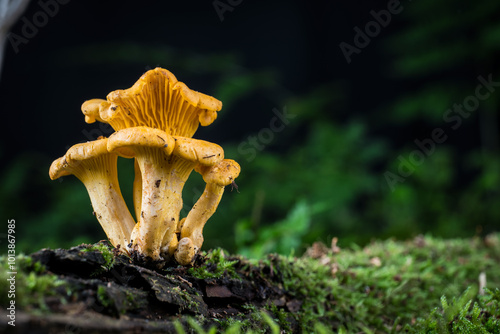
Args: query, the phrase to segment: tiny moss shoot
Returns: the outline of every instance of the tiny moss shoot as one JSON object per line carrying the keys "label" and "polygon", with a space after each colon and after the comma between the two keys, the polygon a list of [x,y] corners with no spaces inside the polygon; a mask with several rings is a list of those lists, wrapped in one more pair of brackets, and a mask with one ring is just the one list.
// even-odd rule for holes
{"label": "tiny moss shoot", "polygon": [[203,266],[195,268],[190,268],[189,272],[192,276],[203,279],[210,278],[219,278],[225,275],[228,275],[234,279],[238,279],[239,277],[235,270],[234,266],[240,261],[238,260],[226,260],[225,254],[223,250],[219,248],[207,252],[209,253],[203,252],[202,251],[201,256],[206,256],[206,260]]}
{"label": "tiny moss shoot", "polygon": [[104,270],[108,271],[113,267],[115,259],[112,250],[109,245],[105,242],[100,242],[95,244],[94,244],[89,247],[84,249],[83,251],[85,252],[89,252],[94,251],[101,253],[105,261]]}

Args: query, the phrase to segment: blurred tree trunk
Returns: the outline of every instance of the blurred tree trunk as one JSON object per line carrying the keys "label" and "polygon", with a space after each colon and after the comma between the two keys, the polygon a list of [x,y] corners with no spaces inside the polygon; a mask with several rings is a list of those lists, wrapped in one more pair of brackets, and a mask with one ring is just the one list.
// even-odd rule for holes
{"label": "blurred tree trunk", "polygon": [[6,45],[6,41],[8,36],[8,32],[13,25],[17,22],[17,20],[27,7],[29,0],[0,0],[0,79],[1,77],[2,67],[3,63],[3,59]]}

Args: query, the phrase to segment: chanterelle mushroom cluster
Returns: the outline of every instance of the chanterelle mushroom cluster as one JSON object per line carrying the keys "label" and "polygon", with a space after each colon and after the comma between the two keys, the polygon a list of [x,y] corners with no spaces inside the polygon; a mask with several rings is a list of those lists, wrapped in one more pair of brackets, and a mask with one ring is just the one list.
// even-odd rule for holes
{"label": "chanterelle mushroom cluster", "polygon": [[[130,89],[112,91],[105,99],[93,99],[83,103],[82,111],[88,124],[97,121],[110,124],[115,131],[109,138],[103,138],[71,147],[65,155],[52,163],[49,174],[52,180],[71,173],[81,180],[87,189],[94,209],[94,213],[112,244],[129,253],[137,260],[149,261],[160,267],[174,259],[181,265],[190,265],[203,242],[202,228],[215,211],[221,199],[225,186],[232,184],[239,174],[240,166],[234,160],[224,159],[224,150],[216,144],[192,138],[199,125],[208,126],[216,119],[222,103],[213,97],[191,90],[166,69],[156,68],[145,73]],[[135,174],[133,197],[136,220],[130,214],[120,191],[117,175],[117,156],[135,159]],[[183,206],[182,197],[183,187],[193,169],[201,174],[206,184],[204,192],[185,218],[180,219],[180,212]]]}

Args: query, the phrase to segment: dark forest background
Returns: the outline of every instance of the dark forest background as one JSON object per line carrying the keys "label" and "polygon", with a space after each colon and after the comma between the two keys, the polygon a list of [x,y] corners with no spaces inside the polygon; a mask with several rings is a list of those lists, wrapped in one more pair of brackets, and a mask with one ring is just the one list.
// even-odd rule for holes
{"label": "dark forest background", "polygon": [[[108,126],[85,123],[79,107],[86,99],[103,98],[111,91],[130,87],[146,70],[159,66],[168,69],[191,88],[216,97],[224,103],[217,120],[207,128],[200,128],[194,137],[218,143],[225,148],[226,156],[240,162],[239,192],[227,190],[218,209],[205,228],[205,249],[218,246],[253,257],[270,252],[300,253],[305,245],[338,237],[341,245],[363,244],[374,238],[408,238],[423,233],[446,237],[481,235],[500,229],[500,158],[499,154],[500,50],[500,2],[484,0],[470,1],[433,0],[403,1],[146,1],[62,1],[34,31],[24,26],[39,18],[49,1],[32,1],[20,21],[12,28],[0,79],[1,143],[0,215],[7,226],[7,219],[16,219],[17,248],[29,253],[43,247],[65,247],[106,238],[95,218],[84,186],[74,176],[51,182],[48,176],[49,165],[72,145],[112,133]],[[123,159],[119,161],[120,185],[130,203],[133,173],[133,162]],[[193,173],[183,192],[187,210],[204,190],[202,178]],[[269,130],[276,114],[289,115],[279,130]]]}

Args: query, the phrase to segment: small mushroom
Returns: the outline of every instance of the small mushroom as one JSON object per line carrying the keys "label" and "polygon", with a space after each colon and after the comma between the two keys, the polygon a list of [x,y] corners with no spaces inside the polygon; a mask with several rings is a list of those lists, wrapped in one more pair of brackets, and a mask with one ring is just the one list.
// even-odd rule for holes
{"label": "small mushroom", "polygon": [[175,253],[175,258],[178,263],[185,266],[192,264],[194,261],[195,256],[198,250],[194,245],[191,239],[186,237],[186,238],[181,239],[178,244],[178,246]]}
{"label": "small mushroom", "polygon": [[[135,224],[124,201],[119,187],[117,173],[117,155],[114,153],[109,153],[107,149],[108,139],[105,138],[94,141],[75,145],[70,148],[64,156],[54,161],[50,168],[49,175],[52,180],[68,175],[75,175],[85,186],[89,195],[95,215],[109,239],[112,245],[116,247],[120,244],[121,248],[125,250],[130,241],[130,236]],[[129,154],[125,149],[120,153],[125,156]]]}
{"label": "small mushroom", "polygon": [[182,224],[179,244],[184,246],[178,248],[175,254],[176,261],[182,265],[188,265],[193,261],[194,255],[201,247],[204,241],[203,234],[203,229],[206,223],[216,210],[219,204],[226,186],[233,183],[240,173],[240,165],[233,160],[225,159],[216,165],[210,166],[197,165],[196,170],[202,175],[206,185],[204,192],[190,211]]}

